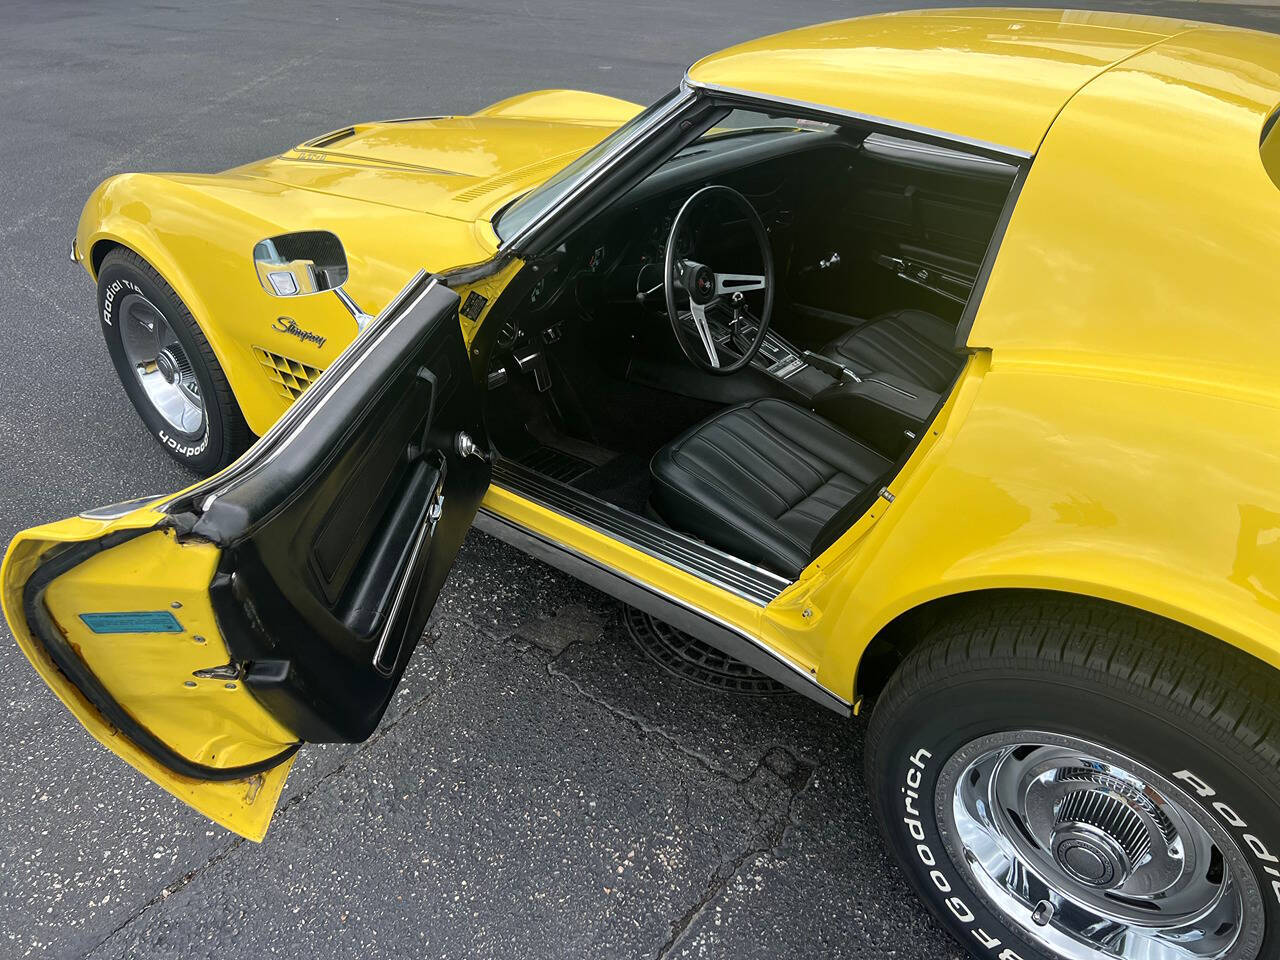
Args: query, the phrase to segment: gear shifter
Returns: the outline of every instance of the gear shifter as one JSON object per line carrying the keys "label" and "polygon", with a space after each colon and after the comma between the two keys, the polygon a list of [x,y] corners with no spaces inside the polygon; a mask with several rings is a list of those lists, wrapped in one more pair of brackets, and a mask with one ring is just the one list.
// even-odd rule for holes
{"label": "gear shifter", "polygon": [[752,328],[749,332],[745,329],[747,325],[743,309],[735,303],[730,326],[730,336],[735,347],[741,354],[750,349],[755,337],[756,330]]}

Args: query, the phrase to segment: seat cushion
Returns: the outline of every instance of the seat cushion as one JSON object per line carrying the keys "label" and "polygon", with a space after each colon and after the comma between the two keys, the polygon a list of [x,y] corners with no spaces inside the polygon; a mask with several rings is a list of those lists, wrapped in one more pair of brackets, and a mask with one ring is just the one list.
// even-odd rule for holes
{"label": "seat cushion", "polygon": [[955,349],[956,327],[941,318],[921,310],[904,309],[879,316],[827,344],[820,353],[851,369],[860,376],[876,372],[894,374],[938,393],[946,393],[963,362],[963,358]]}
{"label": "seat cushion", "polygon": [[867,507],[888,477],[892,462],[814,413],[787,401],[766,398],[727,408],[690,429],[657,453],[651,461],[652,486],[651,506],[666,523],[728,553],[793,579]]}

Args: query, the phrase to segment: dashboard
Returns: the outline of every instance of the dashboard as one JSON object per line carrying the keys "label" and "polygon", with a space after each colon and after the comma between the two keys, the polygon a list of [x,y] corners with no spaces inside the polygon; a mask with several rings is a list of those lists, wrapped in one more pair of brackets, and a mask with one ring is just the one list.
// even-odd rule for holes
{"label": "dashboard", "polygon": [[[661,266],[674,218],[689,195],[704,185],[723,182],[745,194],[761,217],[777,250],[794,224],[794,212],[814,187],[814,176],[795,176],[794,164],[803,156],[810,161],[814,154],[848,149],[848,141],[829,131],[770,128],[762,131],[732,131],[725,137],[695,142],[664,164],[576,234],[558,256],[539,262],[540,275],[498,336],[498,347],[508,349],[560,319],[566,311],[588,314],[609,303],[637,305],[664,310]],[[702,257],[720,253],[731,264],[734,244],[755,245],[740,214],[718,218],[709,209],[694,232],[688,230],[676,239],[677,255],[687,255],[695,246]],[[735,229],[735,216],[743,229]]]}

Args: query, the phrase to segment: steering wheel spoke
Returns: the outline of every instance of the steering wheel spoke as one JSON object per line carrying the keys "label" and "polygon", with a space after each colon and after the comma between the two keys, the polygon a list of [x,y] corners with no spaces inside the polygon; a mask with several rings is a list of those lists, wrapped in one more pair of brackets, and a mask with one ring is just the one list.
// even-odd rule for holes
{"label": "steering wheel spoke", "polygon": [[699,304],[690,297],[689,304],[689,310],[693,323],[703,347],[706,352],[710,366],[717,369],[721,366],[716,342],[711,331],[707,316],[707,309],[717,302],[713,300],[706,304]]}
{"label": "steering wheel spoke", "polygon": [[714,277],[714,292],[717,297],[737,293],[744,293],[754,291],[764,290],[766,286],[766,279],[763,275],[745,274],[717,273]]}

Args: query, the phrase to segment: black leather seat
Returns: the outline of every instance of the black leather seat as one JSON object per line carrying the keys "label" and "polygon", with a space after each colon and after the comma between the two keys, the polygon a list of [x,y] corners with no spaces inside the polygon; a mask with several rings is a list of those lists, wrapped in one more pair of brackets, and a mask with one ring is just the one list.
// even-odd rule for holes
{"label": "black leather seat", "polygon": [[727,408],[693,427],[657,453],[651,461],[652,486],[651,506],[668,525],[743,559],[792,578],[866,510],[888,478],[894,463],[809,410],[782,400],[766,398]]}
{"label": "black leather seat", "polygon": [[965,359],[955,349],[956,329],[954,325],[932,314],[917,309],[902,309],[875,318],[827,344],[820,353],[863,376],[875,372],[894,374],[938,393],[946,393]]}

